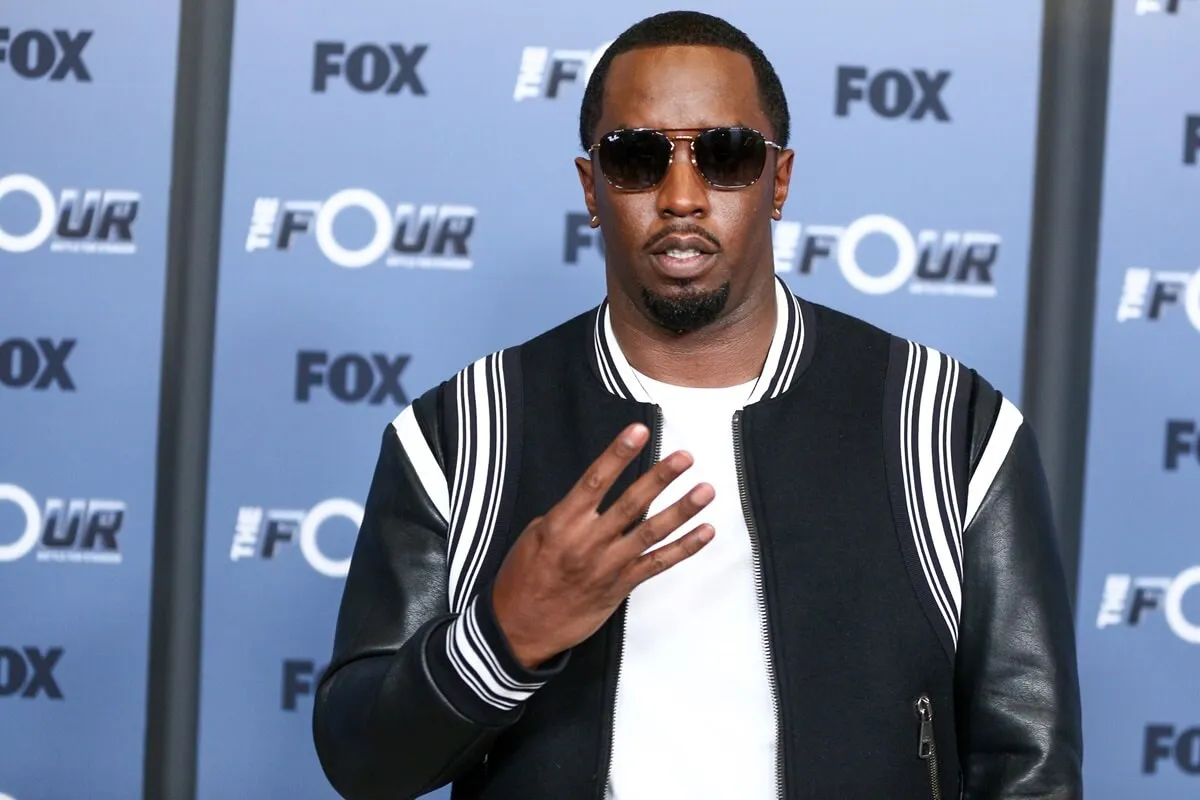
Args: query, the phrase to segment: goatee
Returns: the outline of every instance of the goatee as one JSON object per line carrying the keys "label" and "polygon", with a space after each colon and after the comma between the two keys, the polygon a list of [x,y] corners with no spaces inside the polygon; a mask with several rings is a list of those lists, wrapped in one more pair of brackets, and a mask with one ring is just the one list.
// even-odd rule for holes
{"label": "goatee", "polygon": [[643,304],[650,318],[664,329],[676,334],[682,334],[697,330],[717,320],[724,309],[729,296],[730,287],[727,281],[715,290],[705,290],[682,284],[683,290],[664,295],[643,286],[641,291]]}

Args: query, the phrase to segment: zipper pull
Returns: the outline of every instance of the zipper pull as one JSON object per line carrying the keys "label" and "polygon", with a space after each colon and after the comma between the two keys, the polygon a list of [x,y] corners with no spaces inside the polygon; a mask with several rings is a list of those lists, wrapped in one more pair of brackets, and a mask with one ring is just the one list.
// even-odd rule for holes
{"label": "zipper pull", "polygon": [[933,731],[931,702],[927,695],[923,695],[916,701],[916,708],[921,721],[920,728],[919,751],[919,758],[928,759],[932,753],[934,738]]}

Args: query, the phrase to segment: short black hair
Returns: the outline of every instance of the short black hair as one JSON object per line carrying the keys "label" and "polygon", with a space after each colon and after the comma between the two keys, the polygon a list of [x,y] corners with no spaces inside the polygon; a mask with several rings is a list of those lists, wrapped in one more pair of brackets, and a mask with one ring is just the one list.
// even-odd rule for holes
{"label": "short black hair", "polygon": [[612,62],[618,55],[640,48],[669,46],[717,46],[742,54],[750,59],[757,84],[760,101],[773,129],[774,141],[785,148],[788,142],[790,118],[782,85],[775,70],[760,48],[742,31],[721,18],[695,11],[670,11],[651,16],[636,23],[617,37],[597,61],[584,92],[580,116],[580,144],[585,151],[592,145],[596,126],[601,116],[604,85]]}

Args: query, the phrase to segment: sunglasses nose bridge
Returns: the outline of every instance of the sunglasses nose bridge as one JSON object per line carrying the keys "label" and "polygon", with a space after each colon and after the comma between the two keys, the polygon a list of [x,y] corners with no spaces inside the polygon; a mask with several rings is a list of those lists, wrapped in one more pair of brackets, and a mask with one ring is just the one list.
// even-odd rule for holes
{"label": "sunglasses nose bridge", "polygon": [[659,188],[669,179],[675,167],[677,159],[680,154],[680,142],[686,142],[687,162],[698,179],[703,182],[707,180],[700,170],[696,159],[695,148],[696,136],[672,135],[661,133],[659,134],[667,141],[669,148],[665,166],[658,184]]}
{"label": "sunglasses nose bridge", "polygon": [[[675,216],[692,216],[698,211],[706,211],[708,202],[707,190],[710,186],[696,164],[694,148],[695,137],[668,137],[671,147],[667,168],[657,187],[659,211]],[[676,158],[681,154],[679,146],[683,141],[687,141],[687,158],[683,159]]]}
{"label": "sunglasses nose bridge", "polygon": [[679,151],[679,142],[686,142],[686,149],[688,160],[692,167],[701,178],[704,179],[697,163],[695,147],[697,138],[694,134],[689,136],[679,135],[665,135],[670,146],[667,168],[668,173],[674,164]]}

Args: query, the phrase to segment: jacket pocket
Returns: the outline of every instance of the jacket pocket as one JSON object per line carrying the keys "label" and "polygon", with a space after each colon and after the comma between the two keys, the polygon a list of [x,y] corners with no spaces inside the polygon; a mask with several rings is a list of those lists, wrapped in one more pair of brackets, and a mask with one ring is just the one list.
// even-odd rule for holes
{"label": "jacket pocket", "polygon": [[919,757],[927,762],[929,774],[931,796],[933,800],[941,800],[942,796],[937,756],[937,750],[933,722],[933,714],[932,703],[928,695],[922,694],[915,702],[914,706],[919,720],[919,742],[918,753]]}

